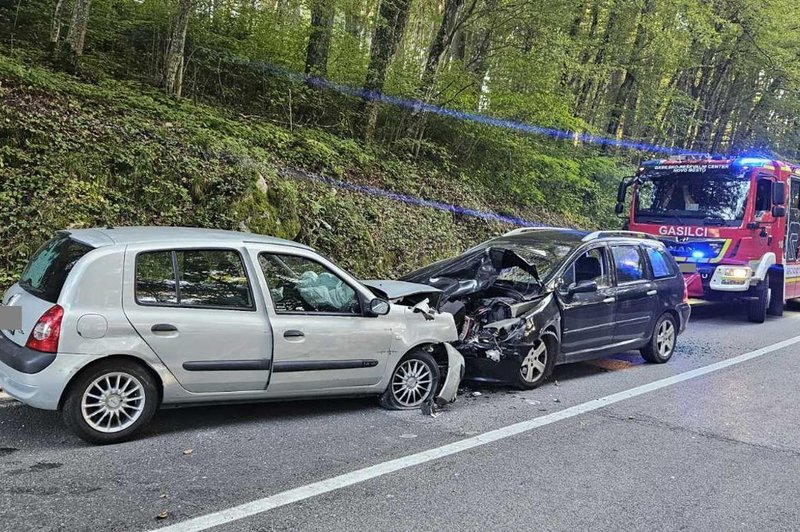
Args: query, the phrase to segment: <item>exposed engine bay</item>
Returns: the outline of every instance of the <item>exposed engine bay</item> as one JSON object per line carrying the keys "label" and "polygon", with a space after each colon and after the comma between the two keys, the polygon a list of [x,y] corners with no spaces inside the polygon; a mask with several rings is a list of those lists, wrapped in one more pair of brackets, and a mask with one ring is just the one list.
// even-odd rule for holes
{"label": "exposed engine bay", "polygon": [[[441,291],[434,306],[439,310],[453,314],[459,333],[459,341],[455,346],[467,358],[479,358],[497,363],[510,358],[518,360],[538,335],[541,323],[541,310],[552,302],[552,297],[544,290],[536,266],[511,249],[496,247],[471,250],[458,257],[430,265],[403,277],[404,281],[426,284]],[[411,300],[403,304],[417,304],[420,300]],[[428,296],[422,294],[413,296],[423,299]]]}

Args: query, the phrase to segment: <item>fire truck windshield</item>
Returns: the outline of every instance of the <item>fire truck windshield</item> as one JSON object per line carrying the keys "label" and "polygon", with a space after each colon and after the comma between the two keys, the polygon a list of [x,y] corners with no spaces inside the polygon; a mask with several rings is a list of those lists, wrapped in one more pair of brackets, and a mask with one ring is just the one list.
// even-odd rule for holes
{"label": "fire truck windshield", "polygon": [[674,221],[686,225],[739,225],[743,219],[750,186],[750,180],[726,173],[673,173],[657,176],[645,176],[638,187],[635,206],[635,222],[657,222],[661,223]]}

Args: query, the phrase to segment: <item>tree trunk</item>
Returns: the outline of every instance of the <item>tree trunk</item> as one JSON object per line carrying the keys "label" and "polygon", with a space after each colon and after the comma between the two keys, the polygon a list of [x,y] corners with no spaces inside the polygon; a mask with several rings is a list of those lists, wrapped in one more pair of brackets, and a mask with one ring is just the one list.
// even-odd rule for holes
{"label": "tree trunk", "polygon": [[305,73],[310,76],[321,77],[327,76],[327,66],[335,14],[333,3],[328,0],[317,0],[311,4],[311,32],[308,41],[305,68]]}
{"label": "tree trunk", "polygon": [[411,0],[381,0],[379,8],[379,15],[372,41],[369,63],[364,86],[365,93],[362,108],[362,114],[364,121],[362,128],[363,137],[369,139],[373,137],[377,120],[378,104],[375,100],[375,96],[383,91],[389,64],[403,36],[408,18]]}
{"label": "tree trunk", "polygon": [[180,0],[178,13],[172,36],[169,45],[165,62],[164,87],[168,93],[180,97],[182,86],[185,44],[188,25],[192,7],[192,0]]}
{"label": "tree trunk", "polygon": [[[443,56],[451,45],[456,34],[464,22],[474,11],[477,1],[472,0],[465,10],[466,0],[444,0],[444,10],[440,26],[430,46],[420,84],[417,90],[417,96],[420,101],[427,102],[432,100],[437,76]],[[407,136],[421,140],[425,125],[424,115],[420,115],[419,109],[415,107],[406,129]]]}
{"label": "tree trunk", "polygon": [[[422,80],[418,90],[419,95],[424,99],[428,99],[436,78],[436,75],[443,55],[452,42],[455,34],[459,28],[459,16],[465,4],[466,0],[445,0],[444,7],[444,11],[441,23],[430,47],[422,76]],[[471,10],[476,6],[473,0]]]}
{"label": "tree trunk", "polygon": [[637,26],[632,52],[628,62],[628,68],[626,68],[624,79],[617,92],[613,103],[606,131],[608,135],[615,136],[621,133],[621,119],[625,111],[625,109],[634,90],[636,81],[636,71],[642,52],[646,45],[647,32],[646,23],[649,16],[655,9],[655,0],[647,0],[641,12]]}
{"label": "tree trunk", "polygon": [[579,3],[576,15],[573,19],[571,26],[570,25],[569,37],[574,40],[579,35],[581,27],[583,23],[584,17],[587,11],[586,1],[582,1],[584,2]]}
{"label": "tree trunk", "polygon": [[362,37],[364,22],[364,16],[361,10],[361,5],[354,2],[348,2],[345,7],[345,31],[354,38],[357,39],[360,45]]}
{"label": "tree trunk", "polygon": [[66,39],[67,47],[66,53],[63,56],[64,62],[68,69],[75,71],[79,66],[80,59],[83,54],[85,41],[88,25],[91,4],[91,0],[75,0],[70,25]]}
{"label": "tree trunk", "polygon": [[[485,78],[488,67],[487,63],[495,28],[491,25],[491,21],[486,21],[479,32],[470,32],[470,37],[475,39],[475,43],[471,46],[474,50],[467,64],[467,68],[479,79]],[[485,0],[485,9],[490,13],[496,11],[498,6],[498,0]]]}
{"label": "tree trunk", "polygon": [[65,0],[56,0],[56,4],[53,16],[50,37],[50,50],[53,57],[57,56],[59,45],[59,41],[61,32],[62,18],[65,5]]}
{"label": "tree trunk", "polygon": [[[609,16],[606,27],[598,47],[597,52],[592,63],[597,71],[604,64],[606,54],[610,45],[611,39],[617,28],[619,14],[616,0],[610,4]],[[590,103],[596,101],[594,96],[597,91],[597,81],[598,72],[589,72],[586,80],[580,90],[577,107],[579,116],[585,116],[586,112],[594,109]]]}
{"label": "tree trunk", "polygon": [[465,29],[459,29],[454,36],[451,48],[450,59],[453,61],[463,62],[466,55],[466,51],[467,33]]}

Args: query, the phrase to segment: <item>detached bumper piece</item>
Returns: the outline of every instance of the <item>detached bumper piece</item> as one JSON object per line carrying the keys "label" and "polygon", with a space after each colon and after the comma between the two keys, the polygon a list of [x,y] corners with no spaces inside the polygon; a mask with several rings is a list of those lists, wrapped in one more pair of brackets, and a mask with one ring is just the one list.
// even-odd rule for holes
{"label": "detached bumper piece", "polygon": [[435,399],[436,404],[440,407],[455,401],[460,383],[465,373],[465,360],[461,353],[448,343],[444,344],[447,353],[448,361],[448,373],[439,393]]}

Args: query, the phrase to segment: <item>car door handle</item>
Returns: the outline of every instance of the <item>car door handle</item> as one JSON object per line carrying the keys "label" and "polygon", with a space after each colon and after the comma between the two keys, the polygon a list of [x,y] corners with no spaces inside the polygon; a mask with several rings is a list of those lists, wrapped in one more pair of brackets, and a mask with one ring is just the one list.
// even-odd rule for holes
{"label": "car door handle", "polygon": [[605,304],[615,303],[616,299],[615,297],[608,297],[606,298],[601,301]]}
{"label": "car door handle", "polygon": [[151,327],[151,331],[155,333],[164,332],[176,332],[178,331],[177,327],[171,324],[155,324]]}
{"label": "car door handle", "polygon": [[284,332],[284,338],[300,338],[304,337],[304,333],[302,331],[296,330],[288,330]]}
{"label": "car door handle", "polygon": [[646,292],[647,297],[648,296],[652,296],[657,294],[658,292],[658,291],[654,289]]}

